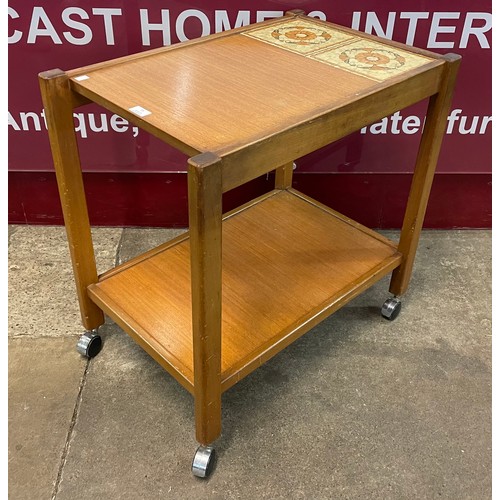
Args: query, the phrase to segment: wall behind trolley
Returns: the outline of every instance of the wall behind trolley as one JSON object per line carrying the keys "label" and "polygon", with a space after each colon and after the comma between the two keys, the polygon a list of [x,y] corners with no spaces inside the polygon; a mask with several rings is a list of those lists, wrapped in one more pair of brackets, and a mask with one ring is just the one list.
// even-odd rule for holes
{"label": "wall behind trolley", "polygon": [[[136,0],[70,0],[66,2],[50,2],[46,0],[9,0],[9,94],[9,221],[13,223],[62,224],[62,218],[37,79],[37,73],[54,68],[71,69],[283,15],[283,11],[299,8],[312,16],[440,53],[455,52],[463,57],[425,224],[426,228],[491,227],[491,75],[491,1],[432,0],[361,0],[357,1],[243,0],[228,2],[213,0],[168,1]],[[187,225],[186,157],[117,116],[94,104],[75,109],[75,128],[79,143],[91,221],[94,225],[130,225],[183,226]],[[396,113],[298,161],[293,186],[371,227],[385,228],[400,227],[424,120],[426,102]],[[272,187],[272,176],[265,176],[226,195],[225,208],[230,208]]]}

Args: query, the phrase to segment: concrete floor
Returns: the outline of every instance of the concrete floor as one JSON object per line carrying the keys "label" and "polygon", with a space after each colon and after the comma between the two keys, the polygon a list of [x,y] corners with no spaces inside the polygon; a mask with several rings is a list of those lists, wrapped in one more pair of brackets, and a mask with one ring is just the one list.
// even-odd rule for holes
{"label": "concrete floor", "polygon": [[[194,498],[237,499],[486,499],[491,497],[491,233],[487,231],[424,231],[410,289],[404,300],[402,313],[394,323],[379,317],[379,307],[388,295],[388,278],[381,281],[224,394],[223,399],[223,434],[217,444],[218,464],[210,480],[194,479],[189,469],[195,447],[192,397],[110,320],[101,329],[105,343],[102,353],[88,362],[74,351],[81,331],[64,229],[59,227],[10,226],[9,239],[9,499],[48,500]],[[173,236],[172,230],[96,228],[94,234],[99,272]]]}

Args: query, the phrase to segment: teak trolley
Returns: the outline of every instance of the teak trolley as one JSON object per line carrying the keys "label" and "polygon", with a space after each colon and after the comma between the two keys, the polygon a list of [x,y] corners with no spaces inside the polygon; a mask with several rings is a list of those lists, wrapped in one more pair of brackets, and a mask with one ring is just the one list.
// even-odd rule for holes
{"label": "teak trolley", "polygon": [[[443,56],[304,16],[303,11],[290,11],[280,18],[66,72],[56,69],[39,74],[39,78],[85,333],[78,342],[78,350],[91,358],[99,351],[101,342],[97,331],[106,313],[194,396],[196,437],[200,444],[191,467],[195,476],[208,476],[214,454],[212,444],[221,434],[221,394],[358,294],[392,271],[390,291],[394,296],[383,305],[382,315],[391,320],[400,312],[400,296],[407,290],[460,60],[454,53]],[[73,109],[91,102],[100,104],[188,155],[189,232],[98,276],[96,267],[73,118]],[[293,161],[390,114],[430,96],[429,104],[399,245],[291,188]],[[274,190],[223,216],[222,193],[273,170],[277,173]]]}

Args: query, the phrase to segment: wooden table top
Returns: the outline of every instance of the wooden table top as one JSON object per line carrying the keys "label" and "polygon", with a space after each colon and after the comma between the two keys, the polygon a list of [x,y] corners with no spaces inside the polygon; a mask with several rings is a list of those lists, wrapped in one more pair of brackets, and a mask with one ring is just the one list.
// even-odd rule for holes
{"label": "wooden table top", "polygon": [[439,55],[303,16],[282,18],[119,59],[69,72],[72,89],[136,123],[188,154],[210,151],[220,156],[278,133],[389,86],[396,82],[422,73],[443,63]]}

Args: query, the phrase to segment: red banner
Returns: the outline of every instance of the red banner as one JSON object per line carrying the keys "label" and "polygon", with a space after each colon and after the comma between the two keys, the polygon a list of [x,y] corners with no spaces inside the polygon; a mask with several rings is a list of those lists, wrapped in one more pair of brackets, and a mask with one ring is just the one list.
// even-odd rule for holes
{"label": "red banner", "polygon": [[[392,0],[376,1],[364,0],[354,3],[342,0],[333,3],[326,0],[310,1],[236,1],[229,8],[214,0],[196,1],[107,0],[60,2],[10,0],[8,9],[9,23],[9,169],[13,171],[50,171],[52,164],[37,79],[38,72],[54,68],[67,70],[236,27],[283,15],[286,10],[302,8],[308,15],[441,53],[454,52],[462,55],[462,64],[450,113],[438,171],[442,173],[491,173],[491,26],[491,1],[476,0],[472,7],[470,2],[417,0],[403,2]],[[412,172],[425,112],[425,102],[399,112],[299,161],[299,171],[361,173]],[[80,107],[75,113],[75,124],[84,172],[138,172],[185,171],[186,158],[147,133],[140,131],[122,118],[95,105]]]}

